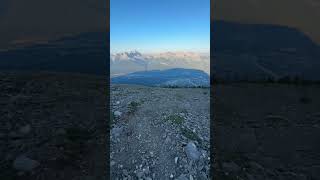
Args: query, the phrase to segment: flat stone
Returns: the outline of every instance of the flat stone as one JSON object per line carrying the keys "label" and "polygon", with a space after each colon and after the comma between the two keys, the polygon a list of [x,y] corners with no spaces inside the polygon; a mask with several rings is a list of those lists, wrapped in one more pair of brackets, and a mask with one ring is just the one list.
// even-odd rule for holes
{"label": "flat stone", "polygon": [[123,113],[119,111],[115,111],[114,114],[116,117],[120,117],[122,114]]}
{"label": "flat stone", "polygon": [[185,150],[185,151],[189,159],[194,160],[199,160],[201,154],[198,150],[196,146],[193,142],[190,142],[186,145]]}

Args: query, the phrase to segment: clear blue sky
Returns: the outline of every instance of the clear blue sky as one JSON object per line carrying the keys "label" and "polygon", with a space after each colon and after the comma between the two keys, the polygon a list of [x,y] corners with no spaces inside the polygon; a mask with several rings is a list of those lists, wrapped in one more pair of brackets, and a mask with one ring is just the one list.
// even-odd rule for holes
{"label": "clear blue sky", "polygon": [[137,50],[143,52],[183,51],[195,51],[208,52],[210,48],[210,0],[110,0],[110,44],[111,52],[118,52],[132,50]]}

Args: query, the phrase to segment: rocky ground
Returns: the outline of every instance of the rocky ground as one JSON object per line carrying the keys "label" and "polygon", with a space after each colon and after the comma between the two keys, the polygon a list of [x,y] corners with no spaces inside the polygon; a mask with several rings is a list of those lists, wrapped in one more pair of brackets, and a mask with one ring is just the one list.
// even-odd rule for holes
{"label": "rocky ground", "polygon": [[178,88],[161,88],[127,85],[111,85],[111,111],[110,150],[110,157],[111,179],[178,179],[182,180],[201,179],[209,179],[210,145],[209,139],[210,135],[210,93],[208,88],[192,88],[188,89]]}
{"label": "rocky ground", "polygon": [[296,85],[274,84],[258,84],[240,83],[238,84],[219,84],[214,87],[215,92],[213,109],[214,113],[213,139],[214,147],[214,179],[239,180],[264,180],[268,179],[277,180],[320,180],[320,132],[320,85]]}
{"label": "rocky ground", "polygon": [[84,179],[88,180],[101,179],[106,176],[106,161],[107,157],[106,140],[106,120],[107,116],[106,109],[107,89],[105,77],[95,76],[70,74],[56,73],[22,73],[4,72],[0,74],[0,180],[26,179],[35,180],[51,180],[60,179],[77,180]]}

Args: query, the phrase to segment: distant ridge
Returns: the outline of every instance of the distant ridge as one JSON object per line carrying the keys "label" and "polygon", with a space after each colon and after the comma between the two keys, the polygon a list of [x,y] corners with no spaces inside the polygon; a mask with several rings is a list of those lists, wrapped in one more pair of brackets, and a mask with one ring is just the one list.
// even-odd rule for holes
{"label": "distant ridge", "polygon": [[171,52],[155,53],[151,53],[147,54],[136,51],[129,51],[127,52],[113,53],[110,57],[110,73],[112,77],[116,76],[119,74],[126,74],[139,71],[158,70],[162,70],[175,68],[196,69],[202,70],[209,74],[210,72],[210,54],[191,52]]}
{"label": "distant ridge", "polygon": [[48,41],[47,43],[36,44],[6,51],[0,52],[0,70],[30,71],[43,71],[66,72],[85,73],[102,75],[107,73],[107,61],[109,57],[108,51],[109,47],[109,34],[105,32],[89,32],[72,36],[64,37],[57,40]]}
{"label": "distant ridge", "polygon": [[222,81],[238,81],[242,80],[255,81],[263,81],[269,79],[279,79],[286,77],[309,80],[320,80],[320,74],[318,70],[320,69],[320,47],[307,36],[296,29],[283,26],[273,25],[249,24],[245,24],[223,21],[213,21],[213,29],[211,33],[211,55],[211,62],[214,76]]}

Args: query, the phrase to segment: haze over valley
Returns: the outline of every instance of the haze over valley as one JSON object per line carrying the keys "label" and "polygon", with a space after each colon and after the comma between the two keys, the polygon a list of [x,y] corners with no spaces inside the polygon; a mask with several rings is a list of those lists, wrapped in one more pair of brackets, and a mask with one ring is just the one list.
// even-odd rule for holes
{"label": "haze over valley", "polygon": [[173,52],[153,53],[149,53],[143,54],[137,51],[129,51],[131,52],[112,53],[110,59],[110,73],[111,77],[128,74],[133,72],[142,71],[159,70],[163,70],[175,68],[182,68],[202,70],[208,74],[210,74],[210,57],[209,53],[184,52]]}

